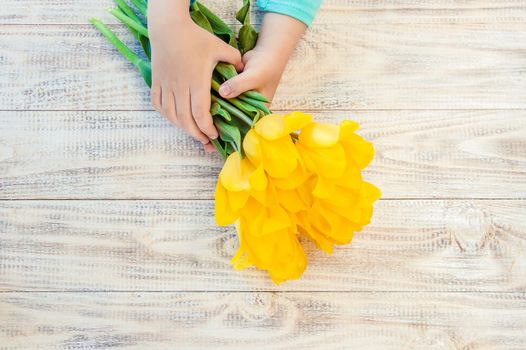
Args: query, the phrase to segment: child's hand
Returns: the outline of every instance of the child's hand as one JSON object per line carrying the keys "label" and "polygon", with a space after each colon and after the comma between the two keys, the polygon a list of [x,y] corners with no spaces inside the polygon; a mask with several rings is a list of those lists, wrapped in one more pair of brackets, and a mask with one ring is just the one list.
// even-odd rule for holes
{"label": "child's hand", "polygon": [[283,70],[280,63],[276,62],[272,52],[256,46],[253,50],[247,52],[243,57],[244,69],[242,73],[222,84],[219,90],[220,95],[225,98],[232,98],[237,96],[248,90],[255,90],[259,92],[271,102],[279,83]]}
{"label": "child's hand", "polygon": [[218,134],[210,114],[210,93],[212,72],[219,61],[231,63],[240,71],[243,67],[240,52],[193,23],[189,15],[188,6],[188,1],[178,1],[150,0],[148,8],[149,33],[152,49],[152,79],[151,98],[153,107],[177,126],[183,128],[193,137],[203,143],[205,150],[213,150],[213,146],[208,140],[217,138]]}
{"label": "child's hand", "polygon": [[275,13],[267,13],[264,18],[261,30],[256,47],[243,56],[243,61],[245,66],[242,73],[230,79],[221,85],[219,91],[222,97],[227,98],[233,98],[248,90],[256,90],[261,93],[270,100],[272,100],[284,70],[297,42],[303,34],[306,28],[305,24],[291,17]]}

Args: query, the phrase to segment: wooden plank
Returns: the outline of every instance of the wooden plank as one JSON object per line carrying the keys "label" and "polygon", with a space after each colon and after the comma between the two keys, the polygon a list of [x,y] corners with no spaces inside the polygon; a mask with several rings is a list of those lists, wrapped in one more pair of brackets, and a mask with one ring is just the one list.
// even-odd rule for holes
{"label": "wooden plank", "polygon": [[302,279],[274,286],[264,272],[253,269],[235,271],[228,264],[239,243],[233,229],[214,226],[212,201],[1,201],[0,207],[0,290],[8,291],[31,290],[62,291],[255,291],[259,290],[280,291],[517,291],[526,292],[526,201],[474,200],[453,201],[431,200],[379,201],[372,224],[356,235],[352,245],[337,248],[331,257],[315,249],[311,243],[304,241],[310,264]]}
{"label": "wooden plank", "polygon": [[[439,21],[462,22],[523,22],[526,18],[526,6],[523,0],[501,0],[497,2],[488,0],[466,0],[460,1],[436,0],[432,1],[422,0],[418,1],[410,0],[325,0],[319,12],[315,23],[332,23],[336,21],[343,23],[380,23],[386,20],[402,23],[427,23]],[[4,0],[2,6],[2,13],[0,13],[0,24],[85,24],[87,17],[92,16],[104,17],[109,23],[116,23],[114,19],[103,12],[106,8],[114,6],[112,0],[50,0],[43,2],[36,2],[29,0]],[[242,1],[206,0],[203,2],[229,23],[233,23],[234,14]],[[254,20],[259,23],[259,17],[255,16]]]}
{"label": "wooden plank", "polygon": [[526,341],[526,294],[520,293],[298,293],[0,293],[0,332],[3,349],[97,348],[156,349],[245,349],[249,347],[257,349],[447,349],[522,349]]}
{"label": "wooden plank", "polygon": [[[221,167],[221,161],[217,155],[204,154],[199,145],[154,112],[0,112],[0,199],[51,199],[55,198],[92,199],[212,199],[217,175]],[[384,198],[526,198],[526,110],[506,111],[362,111],[314,112],[318,120],[336,122],[347,117],[361,123],[360,134],[374,143],[377,153],[375,160],[364,174],[365,178],[378,185],[383,191]]]}
{"label": "wooden plank", "polygon": [[[522,73],[526,58],[522,53],[526,39],[526,23],[456,23],[442,22],[426,24],[403,25],[387,22],[376,24],[330,23],[314,26],[300,44],[285,74],[274,104],[274,109],[469,109],[526,108],[526,77]],[[0,72],[0,108],[4,110],[67,110],[72,109],[107,110],[151,110],[149,95],[141,79],[132,66],[124,61],[106,41],[90,26],[38,26],[0,26],[0,58],[3,68]],[[119,34],[131,39],[121,26],[115,26]]]}

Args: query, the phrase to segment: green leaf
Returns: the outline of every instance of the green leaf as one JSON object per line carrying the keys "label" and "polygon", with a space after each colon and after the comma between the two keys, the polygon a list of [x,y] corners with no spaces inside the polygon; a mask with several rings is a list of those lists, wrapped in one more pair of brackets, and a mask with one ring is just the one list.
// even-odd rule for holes
{"label": "green leaf", "polygon": [[251,25],[250,16],[250,0],[243,0],[243,5],[236,14],[236,19],[243,25],[239,31],[238,40],[238,45],[242,55],[254,48],[257,42],[258,34],[254,27]]}
{"label": "green leaf", "polygon": [[152,83],[151,76],[151,66],[150,62],[143,60],[141,60],[138,65],[136,65],[147,86],[151,88]]}
{"label": "green leaf", "polygon": [[233,30],[223,21],[204,5],[197,1],[191,6],[199,8],[202,14],[206,16],[213,30],[214,34],[220,38],[225,42],[236,48],[237,46],[236,36]]}
{"label": "green leaf", "polygon": [[255,47],[258,38],[258,34],[254,27],[250,24],[244,24],[241,28],[239,32],[239,48],[242,55],[251,50]]}
{"label": "green leaf", "polygon": [[250,23],[250,0],[243,0],[243,5],[238,11],[236,14],[236,19],[242,24],[246,24]]}
{"label": "green leaf", "polygon": [[216,102],[213,102],[211,106],[210,112],[212,116],[220,116],[227,121],[231,121],[233,119],[232,118],[228,112],[224,109]]}
{"label": "green leaf", "polygon": [[219,139],[215,139],[211,140],[211,142],[215,147],[220,155],[225,162],[226,160],[228,155],[226,151],[226,147],[221,143]]}
{"label": "green leaf", "polygon": [[145,54],[150,61],[151,59],[151,47],[150,43],[149,38],[148,38],[141,35],[140,36],[138,39]]}
{"label": "green leaf", "polygon": [[191,12],[190,10],[190,15],[193,21],[202,28],[206,30],[212,34],[214,34],[214,32],[210,23],[206,16],[197,8],[195,10],[193,5]]}
{"label": "green leaf", "polygon": [[240,131],[237,127],[226,122],[220,117],[214,117],[214,123],[218,130],[220,138],[227,143],[233,143],[235,146],[235,150],[241,151],[241,135]]}
{"label": "green leaf", "polygon": [[235,152],[236,151],[235,146],[233,143],[226,143],[225,148],[225,152],[229,155]]}

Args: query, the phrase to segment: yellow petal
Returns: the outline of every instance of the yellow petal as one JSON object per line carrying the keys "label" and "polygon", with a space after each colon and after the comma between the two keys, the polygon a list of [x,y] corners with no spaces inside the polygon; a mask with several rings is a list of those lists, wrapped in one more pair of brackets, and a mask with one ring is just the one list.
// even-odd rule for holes
{"label": "yellow petal", "polygon": [[374,149],[372,144],[355,133],[358,128],[358,123],[351,121],[343,121],[340,125],[340,140],[345,150],[348,159],[352,159],[353,161],[359,169],[365,168],[373,158],[374,154]]}
{"label": "yellow petal", "polygon": [[261,191],[250,191],[250,195],[257,201],[262,205],[265,206],[267,205],[268,201],[267,191],[265,190]]}
{"label": "yellow petal", "polygon": [[285,136],[288,134],[285,128],[284,115],[272,114],[264,117],[257,122],[254,128],[258,135],[269,141],[276,140]]}
{"label": "yellow petal", "polygon": [[367,199],[371,202],[373,202],[377,200],[381,197],[381,191],[375,186],[370,183],[366,182],[363,182],[363,186],[362,190],[363,190]]}
{"label": "yellow petal", "polygon": [[312,228],[308,236],[311,240],[313,240],[318,248],[328,254],[332,254],[333,250],[333,243],[329,240],[321,233],[315,228]]}
{"label": "yellow petal", "polygon": [[235,191],[250,190],[250,184],[249,180],[250,176],[255,169],[247,158],[241,159],[239,152],[233,152],[227,159],[219,175],[222,184],[227,190],[231,191]]}
{"label": "yellow petal", "polygon": [[295,234],[283,232],[281,239],[275,254],[275,258],[272,263],[268,268],[269,274],[274,283],[279,284],[284,281],[296,279],[300,277],[306,268],[307,262],[305,253]]}
{"label": "yellow petal", "polygon": [[357,122],[349,120],[345,120],[340,123],[340,137],[343,138],[347,137],[347,136],[352,134],[357,130],[359,129],[359,125]]}
{"label": "yellow petal", "polygon": [[267,185],[267,178],[262,165],[259,165],[252,173],[249,177],[249,182],[251,186],[251,188],[255,191],[263,191],[266,189]]}
{"label": "yellow petal", "polygon": [[361,187],[363,183],[361,173],[359,169],[355,165],[354,161],[347,161],[347,167],[343,175],[339,178],[334,180],[338,185],[347,189],[357,190]]}
{"label": "yellow petal", "polygon": [[262,154],[261,145],[258,136],[254,130],[255,129],[250,129],[246,135],[243,141],[243,149],[246,155],[256,167],[261,163]]}
{"label": "yellow petal", "polygon": [[237,220],[239,216],[239,212],[233,210],[230,206],[226,189],[222,186],[219,179],[216,186],[215,199],[215,217],[216,223],[220,226],[226,226],[231,224]]}
{"label": "yellow petal", "polygon": [[345,139],[341,140],[341,143],[343,146],[347,155],[347,158],[353,162],[360,169],[364,169],[372,160],[374,156],[374,149],[372,144],[366,141],[358,135],[354,134],[349,136]]}
{"label": "yellow petal", "polygon": [[263,152],[263,165],[267,173],[274,178],[284,178],[288,176],[296,169],[298,162],[298,158],[299,156],[291,138],[283,138],[275,141],[268,141],[264,139],[260,140]]}
{"label": "yellow petal", "polygon": [[302,129],[309,124],[312,123],[313,117],[308,114],[296,111],[291,113],[284,116],[285,130],[287,134],[289,134],[297,130]]}
{"label": "yellow petal", "polygon": [[249,196],[249,192],[247,191],[226,191],[229,205],[232,211],[237,212],[243,208]]}
{"label": "yellow petal", "polygon": [[311,123],[303,128],[299,136],[299,142],[307,147],[311,148],[328,147],[336,145],[339,139],[340,129],[338,126],[332,124],[324,123]]}
{"label": "yellow petal", "polygon": [[312,195],[318,198],[328,198],[332,195],[334,191],[334,187],[333,183],[327,180],[321,176],[318,176],[317,179],[316,185],[312,191]]}
{"label": "yellow petal", "polygon": [[307,169],[329,179],[339,178],[345,171],[347,163],[345,153],[343,148],[340,144],[336,144],[330,147],[320,148],[309,148],[299,142],[296,143],[296,147]]}
{"label": "yellow petal", "polygon": [[267,217],[263,224],[261,234],[268,235],[273,233],[279,231],[290,228],[292,226],[292,222],[287,213],[281,206],[273,206],[267,209]]}
{"label": "yellow petal", "polygon": [[289,190],[299,187],[302,183],[306,181],[308,174],[306,170],[302,164],[299,161],[296,167],[288,176],[281,178],[272,178],[272,182],[277,188]]}
{"label": "yellow petal", "polygon": [[294,213],[307,209],[307,204],[303,200],[300,194],[294,189],[292,190],[278,190],[277,192],[280,205],[289,212]]}

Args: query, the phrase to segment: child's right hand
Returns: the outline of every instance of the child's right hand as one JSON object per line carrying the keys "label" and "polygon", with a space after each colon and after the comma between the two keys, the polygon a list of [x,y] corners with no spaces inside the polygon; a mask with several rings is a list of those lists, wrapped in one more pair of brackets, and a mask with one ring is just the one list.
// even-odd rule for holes
{"label": "child's right hand", "polygon": [[218,132],[214,126],[210,111],[210,99],[211,77],[216,64],[221,61],[233,64],[239,72],[244,68],[239,51],[195,24],[189,16],[188,5],[187,1],[150,0],[148,6],[148,28],[152,51],[152,79],[151,98],[153,107],[177,126],[183,128],[193,137],[203,143],[205,150],[209,151],[215,149],[209,141],[218,137]]}

